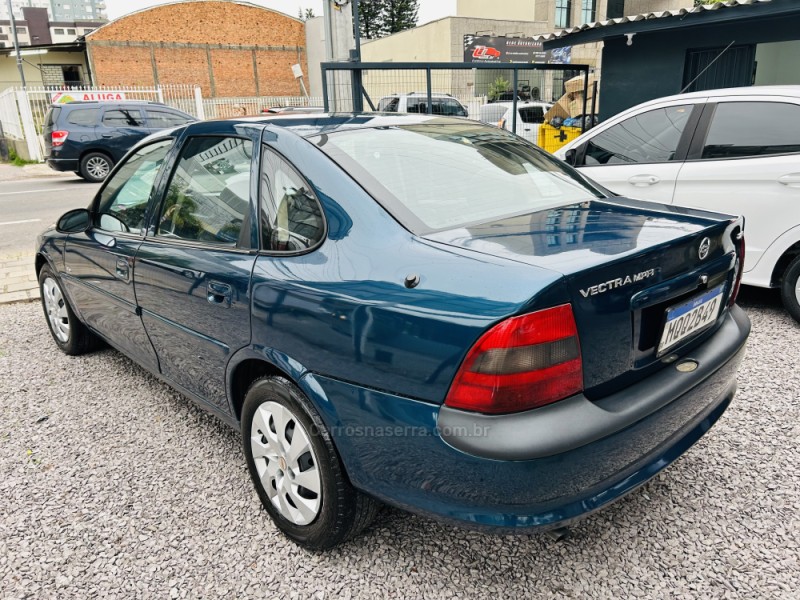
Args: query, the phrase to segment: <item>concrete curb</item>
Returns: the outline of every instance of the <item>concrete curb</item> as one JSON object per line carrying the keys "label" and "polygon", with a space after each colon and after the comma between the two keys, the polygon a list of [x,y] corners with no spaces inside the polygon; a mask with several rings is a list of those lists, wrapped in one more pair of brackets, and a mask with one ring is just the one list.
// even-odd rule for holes
{"label": "concrete curb", "polygon": [[0,257],[0,305],[16,303],[37,301],[40,297],[40,292],[35,270],[35,255],[31,253],[18,253]]}

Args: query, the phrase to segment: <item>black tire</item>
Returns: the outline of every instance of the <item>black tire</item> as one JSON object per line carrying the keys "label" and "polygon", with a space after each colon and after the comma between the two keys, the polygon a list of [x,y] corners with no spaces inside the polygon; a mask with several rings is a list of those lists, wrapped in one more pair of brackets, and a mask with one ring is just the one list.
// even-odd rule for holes
{"label": "black tire", "polygon": [[797,256],[789,265],[783,275],[781,286],[781,291],[782,301],[786,309],[795,320],[800,324],[800,286],[800,256]]}
{"label": "black tire", "polygon": [[106,154],[99,152],[91,152],[83,156],[80,162],[80,166],[79,173],[81,177],[90,182],[97,183],[104,181],[112,169],[114,164],[112,159]]}
{"label": "black tire", "polygon": [[[242,442],[249,472],[263,506],[279,529],[288,537],[300,545],[311,550],[323,550],[331,548],[355,536],[370,524],[379,509],[379,503],[356,490],[348,480],[340,458],[333,444],[330,435],[312,404],[299,388],[283,377],[263,377],[253,382],[246,395],[242,412]],[[288,410],[296,421],[286,420],[286,431],[294,431],[298,423],[302,428],[316,457],[316,464],[321,482],[321,506],[312,522],[300,525],[285,517],[269,497],[260,479],[251,443],[251,428],[258,408],[269,402],[278,404]],[[269,463],[269,459],[259,458],[262,469]],[[311,452],[304,455],[307,462],[313,457]],[[269,425],[275,433],[273,421]]]}
{"label": "black tire", "polygon": [[[39,275],[39,284],[43,309],[48,328],[57,346],[67,355],[80,355],[95,350],[103,345],[102,341],[94,334],[77,318],[64,294],[61,283],[47,264],[41,268]],[[57,332],[50,318],[47,293],[55,305],[63,309],[66,313],[65,317],[68,328],[68,332],[65,336],[63,330]],[[57,300],[48,290],[51,281],[58,291]]]}

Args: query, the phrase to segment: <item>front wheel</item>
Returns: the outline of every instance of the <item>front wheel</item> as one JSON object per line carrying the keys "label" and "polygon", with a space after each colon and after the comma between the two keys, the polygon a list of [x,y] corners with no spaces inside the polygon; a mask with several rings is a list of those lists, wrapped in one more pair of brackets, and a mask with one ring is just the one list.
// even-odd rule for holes
{"label": "front wheel", "polygon": [[82,158],[80,164],[80,175],[86,180],[90,182],[97,183],[104,181],[109,174],[113,166],[112,160],[105,154],[98,152],[91,152]]}
{"label": "front wheel", "polygon": [[785,307],[790,314],[796,321],[800,322],[800,256],[797,256],[790,264],[784,273],[781,286],[781,294],[783,303]]}
{"label": "front wheel", "polygon": [[328,549],[356,535],[370,523],[377,511],[379,504],[356,490],[347,479],[342,463],[325,426],[312,404],[298,388],[283,377],[265,377],[255,381],[247,392],[242,413],[242,441],[249,471],[263,506],[277,526],[285,535],[304,547],[315,550]]}
{"label": "front wheel", "polygon": [[69,355],[80,355],[93,350],[102,345],[101,341],[77,318],[61,288],[61,284],[48,265],[44,265],[41,270],[39,276],[39,282],[43,309],[51,335],[58,346],[63,352]]}

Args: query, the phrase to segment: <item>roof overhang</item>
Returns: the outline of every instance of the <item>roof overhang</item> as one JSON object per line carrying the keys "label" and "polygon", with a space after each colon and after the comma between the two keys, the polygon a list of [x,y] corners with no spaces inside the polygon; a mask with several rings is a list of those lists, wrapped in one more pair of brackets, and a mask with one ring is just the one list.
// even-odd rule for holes
{"label": "roof overhang", "polygon": [[795,0],[730,0],[726,2],[697,6],[692,8],[641,14],[591,23],[536,37],[543,42],[545,50],[571,45],[578,45],[602,41],[614,37],[630,34],[648,33],[688,27],[722,24],[747,20],[750,25],[756,20],[778,17],[800,16],[800,3]]}

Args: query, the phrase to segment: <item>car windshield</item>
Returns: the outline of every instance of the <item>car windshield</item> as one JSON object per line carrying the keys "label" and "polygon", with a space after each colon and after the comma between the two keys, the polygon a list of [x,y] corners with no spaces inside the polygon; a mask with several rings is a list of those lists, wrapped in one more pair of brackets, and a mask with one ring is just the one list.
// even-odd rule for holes
{"label": "car windshield", "polygon": [[592,188],[574,172],[565,168],[557,161],[505,131],[474,124],[422,124],[387,128],[351,130],[319,137],[314,141],[413,233],[421,234],[504,218],[603,197],[599,191]]}

